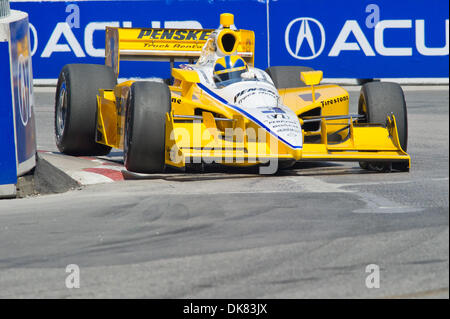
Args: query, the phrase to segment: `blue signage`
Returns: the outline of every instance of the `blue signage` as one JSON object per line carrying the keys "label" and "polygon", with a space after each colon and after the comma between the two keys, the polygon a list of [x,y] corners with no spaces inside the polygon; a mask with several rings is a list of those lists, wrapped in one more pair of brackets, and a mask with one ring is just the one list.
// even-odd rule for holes
{"label": "blue signage", "polygon": [[[69,63],[104,63],[104,26],[143,27],[214,28],[218,26],[220,13],[229,12],[235,14],[235,23],[238,28],[254,30],[256,38],[256,66],[263,69],[269,65],[303,65],[323,70],[326,78],[449,78],[449,1],[401,0],[397,1],[379,0],[364,1],[358,0],[335,1],[299,0],[231,0],[227,1],[209,0],[170,0],[134,1],[118,0],[114,1],[30,2],[11,2],[11,8],[29,12],[31,27],[31,52],[33,56],[34,77],[40,79],[56,79],[62,67]],[[143,67],[142,63],[124,62],[121,66],[121,77],[169,77],[168,64],[150,63]]]}
{"label": "blue signage", "polygon": [[[13,113],[12,101],[11,78],[9,63],[1,63],[0,74],[0,143],[0,185],[16,184],[17,182],[15,147]],[[9,46],[8,42],[0,42],[0,61],[9,61]]]}
{"label": "blue signage", "polygon": [[15,112],[16,141],[17,149],[17,159],[20,172],[21,170],[21,164],[36,155],[36,137],[35,120],[33,106],[33,82],[30,45],[29,36],[28,19],[25,18],[20,20],[10,23],[10,59],[12,75],[14,108]]}
{"label": "blue signage", "polygon": [[270,2],[270,8],[272,23],[270,23],[271,47],[270,57],[272,65],[304,65],[324,70],[324,76],[334,78],[406,78],[449,77],[449,2],[440,0],[431,2],[419,0],[411,1],[339,1],[283,0]]}

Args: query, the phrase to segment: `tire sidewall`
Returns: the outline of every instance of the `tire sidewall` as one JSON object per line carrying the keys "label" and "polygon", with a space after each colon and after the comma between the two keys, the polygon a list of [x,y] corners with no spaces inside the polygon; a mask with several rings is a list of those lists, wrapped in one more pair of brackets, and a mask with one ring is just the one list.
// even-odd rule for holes
{"label": "tire sidewall", "polygon": [[[96,142],[97,122],[97,97],[99,89],[114,89],[116,82],[115,76],[111,68],[103,65],[75,64],[70,64],[63,67],[58,79],[55,101],[55,121],[54,119],[56,144],[59,150],[64,153],[71,155],[106,155],[112,148]],[[57,129],[57,106],[60,96],[62,87],[65,82],[66,90],[66,106],[65,125],[60,138],[57,138],[58,134]]]}
{"label": "tire sidewall", "polygon": [[124,151],[124,158],[125,166],[128,170],[140,173],[158,173],[165,171],[165,135],[166,127],[165,114],[170,111],[171,103],[171,99],[170,91],[167,85],[157,82],[136,82],[131,86],[127,101],[127,108],[125,114]]}
{"label": "tire sidewall", "polygon": [[[57,146],[60,151],[64,153],[68,149],[67,144],[71,142],[72,139],[76,139],[76,136],[73,136],[70,134],[72,125],[72,120],[71,116],[72,106],[71,108],[72,101],[71,96],[72,98],[72,93],[70,76],[69,67],[67,64],[62,70],[59,77],[58,82],[56,95],[56,99],[60,98],[59,97],[62,84],[65,83],[66,96],[65,98],[66,108],[65,125],[60,140],[56,139]],[[55,116],[55,136],[56,134],[56,127],[57,123],[56,118],[56,113]],[[57,103],[57,101],[54,102]]]}
{"label": "tire sidewall", "polygon": [[393,113],[395,117],[396,121],[399,139],[403,150],[407,151],[408,128],[407,113],[407,109],[403,91],[397,83],[385,82],[371,82],[365,84],[362,86],[358,105],[358,113],[367,116],[364,122],[371,123],[386,124],[387,116]]}

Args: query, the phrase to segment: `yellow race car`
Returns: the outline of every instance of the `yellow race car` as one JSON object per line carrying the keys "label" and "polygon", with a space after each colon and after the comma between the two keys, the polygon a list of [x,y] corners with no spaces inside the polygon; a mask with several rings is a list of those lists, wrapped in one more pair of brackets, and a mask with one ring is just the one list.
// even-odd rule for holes
{"label": "yellow race car", "polygon": [[[221,14],[219,28],[215,30],[106,28],[106,65],[72,64],[64,66],[59,76],[55,101],[55,133],[58,150],[69,155],[107,155],[112,148],[123,149],[125,167],[130,171],[141,173],[163,172],[167,167],[183,168],[213,163],[234,166],[260,165],[268,174],[293,165],[298,161],[358,161],[362,168],[385,171],[396,170],[409,171],[411,159],[407,153],[407,111],[402,88],[396,83],[374,82],[365,84],[361,90],[358,114],[349,114],[349,94],[345,89],[336,85],[320,85],[323,72],[300,66],[270,67],[265,71],[254,67],[255,39],[253,31],[236,29],[233,14]],[[128,81],[118,84],[119,62],[125,60],[170,61],[172,78],[164,81]],[[188,62],[175,68],[174,63],[179,61]]]}

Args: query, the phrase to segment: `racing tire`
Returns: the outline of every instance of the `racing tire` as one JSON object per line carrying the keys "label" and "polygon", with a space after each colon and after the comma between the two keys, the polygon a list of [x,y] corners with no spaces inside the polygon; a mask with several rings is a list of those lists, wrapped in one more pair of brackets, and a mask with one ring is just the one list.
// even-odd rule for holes
{"label": "racing tire", "polygon": [[[407,109],[403,90],[399,84],[390,82],[372,82],[362,85],[358,106],[358,113],[366,116],[364,122],[369,123],[379,123],[384,124],[388,115],[394,114],[396,121],[400,145],[405,152],[407,151],[408,130]],[[360,162],[360,167],[364,169],[386,172],[392,169],[403,171],[409,171],[409,162],[380,163],[370,162]]]}
{"label": "racing tire", "polygon": [[114,89],[116,82],[116,78],[112,68],[104,65],[84,64],[70,64],[63,67],[58,79],[55,100],[55,114],[54,119],[56,144],[59,151],[65,154],[72,155],[96,156],[107,155],[112,148],[96,142],[97,120],[97,95],[99,89]]}
{"label": "racing tire", "polygon": [[266,69],[266,71],[272,79],[276,88],[279,89],[295,88],[300,87],[306,87],[307,85],[302,81],[300,77],[301,77],[300,73],[306,71],[314,71],[314,69],[309,67],[301,66],[273,66],[275,67],[270,67]]}
{"label": "racing tire", "polygon": [[166,115],[171,109],[171,94],[167,85],[162,82],[136,82],[131,86],[130,93],[127,100],[124,141],[124,162],[127,170],[139,173],[160,173],[165,171],[165,143]]}

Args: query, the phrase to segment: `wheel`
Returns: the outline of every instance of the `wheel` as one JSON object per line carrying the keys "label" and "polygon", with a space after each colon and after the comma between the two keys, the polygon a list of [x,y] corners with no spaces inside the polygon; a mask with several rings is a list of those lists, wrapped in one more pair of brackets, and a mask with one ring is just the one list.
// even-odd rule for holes
{"label": "wheel", "polygon": [[165,171],[165,127],[166,113],[170,112],[171,108],[171,96],[170,91],[167,85],[163,83],[151,82],[135,82],[131,87],[130,93],[127,102],[124,143],[124,157],[125,167],[130,171],[141,173],[156,173]]}
{"label": "wheel", "polygon": [[[364,122],[371,123],[379,123],[384,124],[388,115],[394,114],[396,121],[400,144],[403,150],[407,151],[408,128],[407,117],[407,109],[403,91],[399,84],[388,82],[371,82],[363,85],[361,90],[358,107],[358,113],[366,116]],[[405,171],[409,170],[409,162],[404,162],[382,163],[360,162],[360,168],[381,171],[385,171],[392,165],[393,169]]]}
{"label": "wheel", "polygon": [[266,73],[268,73],[272,79],[277,89],[291,88],[302,87],[308,86],[300,79],[300,73],[306,71],[315,71],[312,68],[303,66],[273,66],[275,67],[270,67],[266,69]]}
{"label": "wheel", "polygon": [[97,95],[99,89],[114,89],[116,82],[115,74],[111,68],[104,65],[82,64],[70,64],[63,67],[58,79],[55,101],[55,130],[56,144],[60,152],[71,155],[88,155],[92,156],[105,155],[110,152],[111,147],[96,143],[95,136],[97,128]]}

